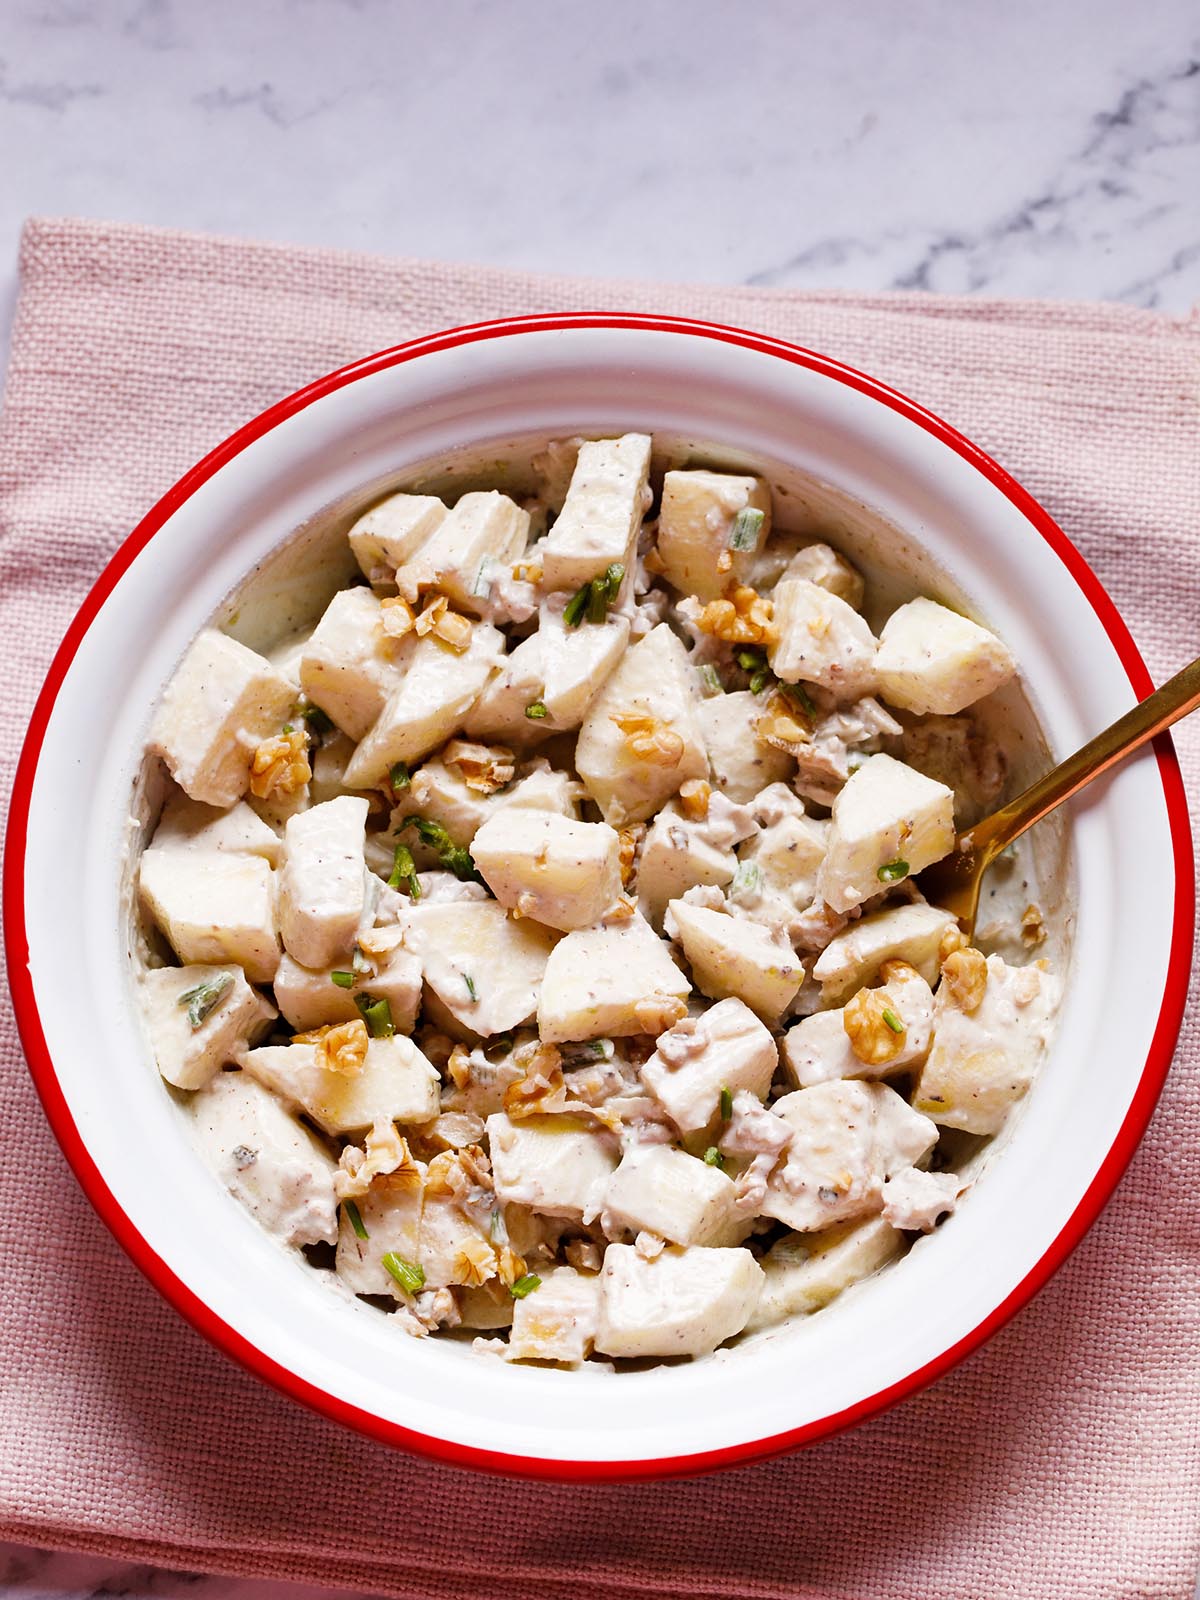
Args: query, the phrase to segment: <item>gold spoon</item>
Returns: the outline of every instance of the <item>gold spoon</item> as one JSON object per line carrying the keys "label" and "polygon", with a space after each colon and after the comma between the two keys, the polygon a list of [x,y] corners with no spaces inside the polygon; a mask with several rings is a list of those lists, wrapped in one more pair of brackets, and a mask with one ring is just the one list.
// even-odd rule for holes
{"label": "gold spoon", "polygon": [[926,900],[957,915],[968,938],[974,933],[982,878],[1001,852],[1035,823],[1160,732],[1200,706],[1200,662],[1199,658],[1004,806],[957,837],[954,851],[922,872],[918,879]]}

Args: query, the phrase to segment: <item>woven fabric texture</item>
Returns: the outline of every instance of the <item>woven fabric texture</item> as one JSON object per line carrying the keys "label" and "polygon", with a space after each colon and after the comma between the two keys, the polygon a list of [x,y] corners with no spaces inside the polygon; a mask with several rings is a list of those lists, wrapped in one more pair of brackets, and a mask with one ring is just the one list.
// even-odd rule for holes
{"label": "woven fabric texture", "polygon": [[[935,1387],[866,1427],[792,1458],[700,1480],[631,1487],[560,1487],[485,1479],[388,1452],[295,1407],[227,1363],[161,1303],[92,1215],[48,1132],[26,1072],[9,1010],[0,1008],[0,1260],[0,1536],[209,1570],[300,1577],[412,1598],[565,1600],[585,1595],[815,1597],[825,1600],[1120,1600],[1191,1595],[1200,1541],[1200,998],[1195,988],[1176,1063],[1148,1136],[1108,1212],[1048,1289],[984,1349]],[[809,345],[882,377],[946,417],[1001,460],[1058,519],[1114,594],[1158,682],[1196,653],[1200,631],[1200,322],[1118,307],[767,291],[586,281],[271,246],[74,221],[33,221],[23,236],[20,293],[0,433],[0,805],[6,798],[29,711],[58,639],[114,546],[176,477],[237,425],[292,389],[351,358],[437,328],[517,312],[570,309],[665,310],[749,327]],[[1177,734],[1189,791],[1200,795],[1200,726]]]}

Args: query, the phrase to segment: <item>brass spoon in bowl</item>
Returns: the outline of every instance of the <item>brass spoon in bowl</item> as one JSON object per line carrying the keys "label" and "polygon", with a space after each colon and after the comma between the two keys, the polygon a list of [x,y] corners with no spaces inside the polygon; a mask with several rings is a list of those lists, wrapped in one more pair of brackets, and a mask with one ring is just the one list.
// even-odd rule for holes
{"label": "brass spoon in bowl", "polygon": [[997,811],[957,836],[954,852],[922,871],[918,880],[926,900],[957,915],[968,938],[974,933],[982,878],[1001,852],[1035,823],[1161,731],[1200,706],[1200,662],[1199,658]]}

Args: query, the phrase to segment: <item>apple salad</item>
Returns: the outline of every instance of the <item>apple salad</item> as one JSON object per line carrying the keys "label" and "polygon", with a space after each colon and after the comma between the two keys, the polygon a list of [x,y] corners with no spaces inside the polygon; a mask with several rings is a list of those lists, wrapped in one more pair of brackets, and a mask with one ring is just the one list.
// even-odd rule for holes
{"label": "apple salad", "polygon": [[555,1363],[703,1355],[741,1334],[816,1311],[949,1216],[969,1182],[969,1162],[1029,1088],[1049,1041],[1059,982],[1034,950],[1044,931],[1030,906],[1018,964],[974,947],[915,881],[1001,793],[1004,755],[968,709],[1013,677],[1013,656],[993,632],[929,597],[910,598],[872,631],[860,573],[833,547],[772,528],[772,492],[761,477],[708,470],[651,471],[650,436],[552,444],[540,461],[546,490],[523,504],[494,488],[443,500],[406,491],[381,500],[347,531],[363,579],[335,593],[315,626],[265,657],[217,628],[196,638],[161,698],[147,745],[169,793],[136,870],[146,954],[135,979],[157,1069],[183,1097],[200,1147],[223,1183],[273,1236],[415,1336],[466,1331],[508,1360]]}

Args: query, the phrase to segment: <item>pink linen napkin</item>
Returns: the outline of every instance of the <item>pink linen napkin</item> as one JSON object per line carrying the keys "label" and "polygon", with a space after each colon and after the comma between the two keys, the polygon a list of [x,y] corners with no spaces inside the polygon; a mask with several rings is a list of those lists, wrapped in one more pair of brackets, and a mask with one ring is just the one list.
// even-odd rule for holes
{"label": "pink linen napkin", "polygon": [[[223,1360],[156,1297],[90,1212],[42,1120],[7,1009],[0,1011],[0,1253],[0,1536],[214,1571],[298,1577],[407,1597],[568,1600],[585,1595],[819,1597],[823,1600],[1084,1600],[1190,1596],[1200,1549],[1200,1000],[1195,986],[1177,1060],[1152,1128],[1112,1206],[1053,1284],[988,1346],[933,1388],[865,1428],[789,1459],[700,1480],[628,1487],[559,1487],[486,1479],[388,1452],[291,1405]],[[108,554],[163,490],[226,433],[281,395],[349,359],[434,328],[527,310],[659,309],[747,326],[806,344],[879,375],[947,417],[996,455],[1060,519],[1117,599],[1158,682],[1197,652],[1200,635],[1200,323],[1126,308],[591,282],[261,245],[73,221],[34,221],[24,232],[18,312],[0,432],[0,795],[4,799],[30,707],[57,641]],[[1177,736],[1190,793],[1200,794],[1200,729],[1191,722]]]}

